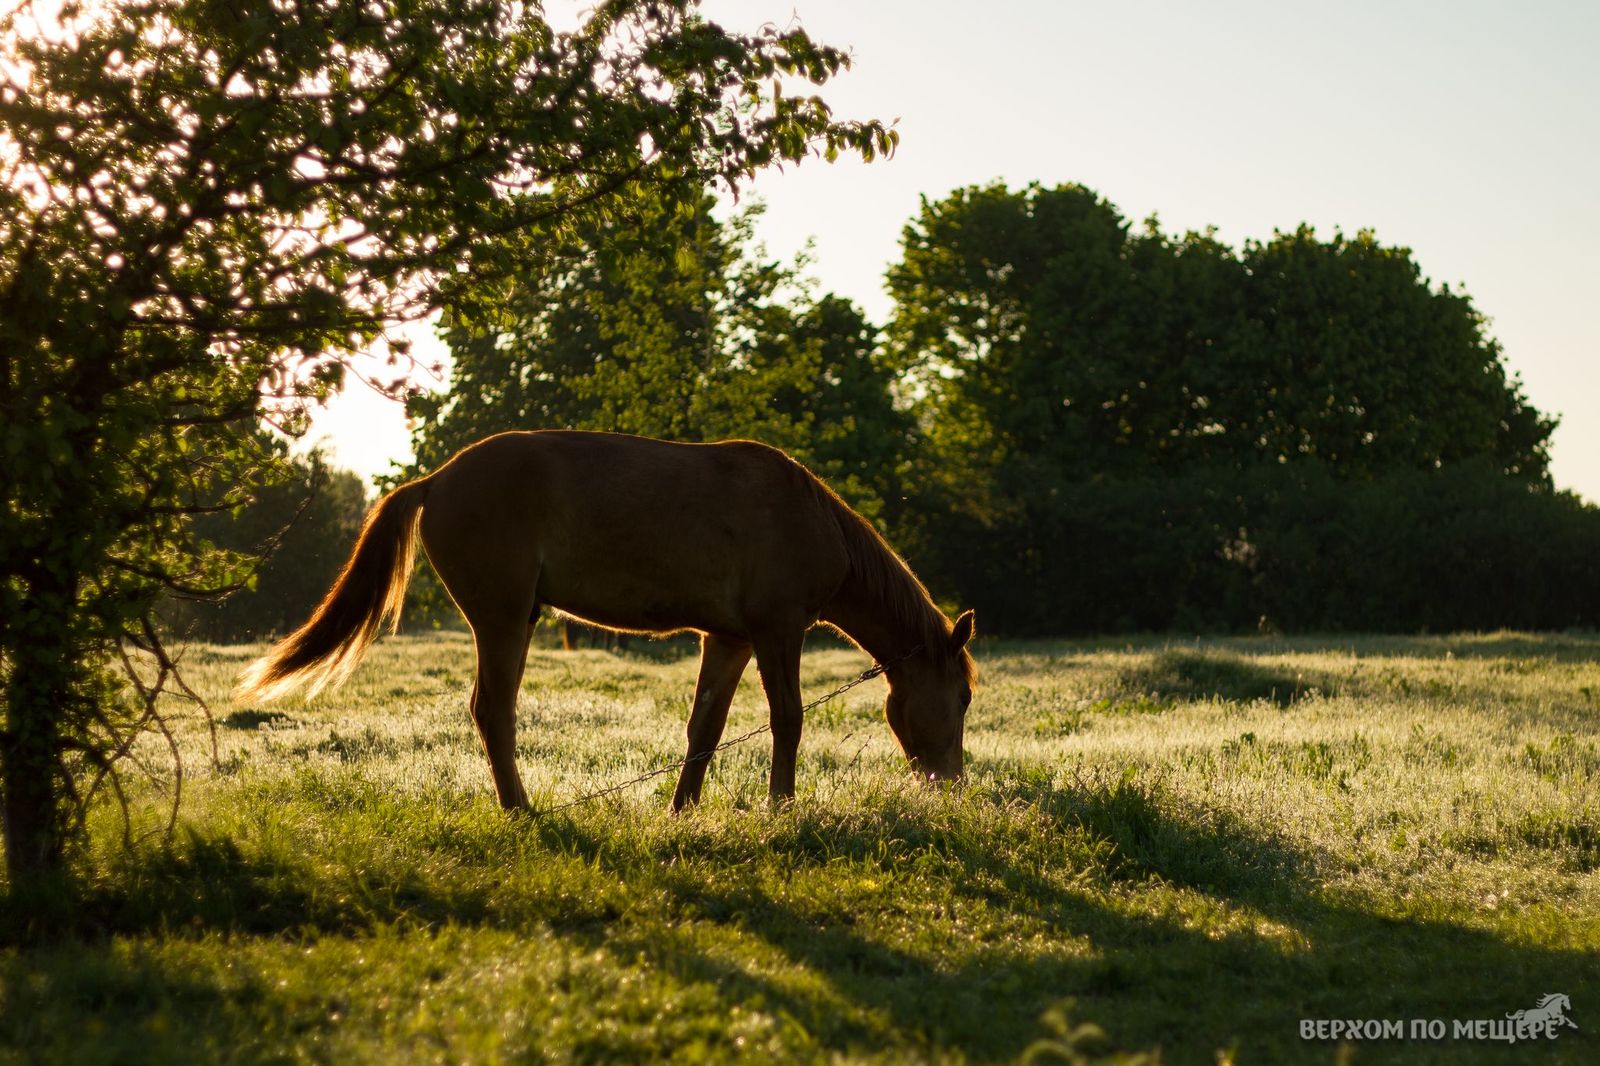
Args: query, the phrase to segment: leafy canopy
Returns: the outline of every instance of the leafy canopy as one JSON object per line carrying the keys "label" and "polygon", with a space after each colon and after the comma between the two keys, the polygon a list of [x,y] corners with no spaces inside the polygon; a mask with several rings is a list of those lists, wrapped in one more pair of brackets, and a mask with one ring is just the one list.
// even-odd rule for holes
{"label": "leafy canopy", "polygon": [[1551,490],[1548,468],[1552,421],[1530,406],[1469,297],[1425,279],[1408,249],[1384,246],[1369,232],[1320,238],[1306,226],[1234,249],[1207,233],[1165,234],[1154,219],[1133,228],[1111,202],[1081,186],[1007,188],[996,183],[926,201],[904,230],[903,257],[888,273],[897,308],[888,332],[897,360],[919,369],[918,415],[925,433],[912,535],[899,534],[924,576],[975,605],[992,629],[1053,634],[1131,629],[1566,626],[1593,619],[1596,511]]}
{"label": "leafy canopy", "polygon": [[1113,205],[1083,186],[1007,188],[967,187],[924,206],[904,231],[904,256],[888,275],[897,306],[892,334],[905,359],[923,364],[954,455],[970,455],[1013,487],[1103,477],[1315,459],[1347,478],[1484,460],[1509,475],[1538,483],[1547,480],[1548,440],[1554,425],[1528,405],[1470,298],[1425,280],[1407,249],[1381,246],[1369,231],[1320,241],[1307,226],[1234,251],[1209,232],[1169,236],[1153,220],[1134,233]]}

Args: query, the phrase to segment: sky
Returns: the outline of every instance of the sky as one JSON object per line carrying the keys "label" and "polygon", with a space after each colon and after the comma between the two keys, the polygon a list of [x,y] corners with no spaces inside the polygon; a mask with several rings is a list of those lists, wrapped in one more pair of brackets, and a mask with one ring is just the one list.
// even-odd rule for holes
{"label": "sky", "polygon": [[[811,245],[812,271],[821,288],[854,299],[879,323],[891,312],[882,277],[919,202],[970,184],[1080,183],[1098,191],[1136,223],[1154,213],[1168,232],[1215,226],[1231,245],[1310,222],[1323,236],[1370,227],[1384,244],[1407,246],[1429,279],[1468,291],[1536,408],[1560,416],[1551,465],[1557,485],[1600,503],[1600,269],[1594,254],[1600,216],[1600,4],[1449,2],[1079,2],[908,0],[706,0],[705,15],[734,30],[798,21],[815,39],[851,50],[854,65],[821,90],[839,117],[895,119],[902,141],[894,159],[872,163],[815,161],[758,177],[749,190],[768,205],[759,233],[778,259]],[[313,432],[342,464],[371,475],[410,453],[400,408],[355,385],[318,418]]]}

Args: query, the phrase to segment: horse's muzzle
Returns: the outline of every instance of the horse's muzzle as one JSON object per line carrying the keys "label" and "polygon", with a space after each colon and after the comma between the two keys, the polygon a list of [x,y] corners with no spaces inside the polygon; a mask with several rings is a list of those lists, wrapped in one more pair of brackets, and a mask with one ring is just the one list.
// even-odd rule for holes
{"label": "horse's muzzle", "polygon": [[963,761],[959,752],[953,760],[934,760],[915,758],[910,761],[913,771],[924,784],[947,784],[960,781],[963,777]]}

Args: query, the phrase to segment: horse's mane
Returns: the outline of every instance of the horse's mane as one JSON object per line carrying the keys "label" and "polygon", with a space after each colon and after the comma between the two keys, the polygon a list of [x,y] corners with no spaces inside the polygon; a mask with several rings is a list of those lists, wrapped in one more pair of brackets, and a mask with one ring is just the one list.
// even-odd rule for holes
{"label": "horse's mane", "polygon": [[[938,656],[948,648],[952,626],[921,581],[874,527],[844,501],[829,485],[797,463],[820,506],[836,520],[852,573],[868,597],[885,608],[893,619],[916,633],[923,648]],[[976,681],[976,663],[964,647],[958,655],[969,686]]]}

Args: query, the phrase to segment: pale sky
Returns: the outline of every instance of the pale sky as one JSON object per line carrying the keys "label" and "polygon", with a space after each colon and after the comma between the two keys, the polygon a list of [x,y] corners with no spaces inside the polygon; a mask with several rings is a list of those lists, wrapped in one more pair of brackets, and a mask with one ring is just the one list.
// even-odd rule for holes
{"label": "pale sky", "polygon": [[[1076,2],[916,0],[709,0],[706,14],[734,30],[796,18],[816,39],[853,50],[855,66],[823,91],[839,116],[897,119],[903,143],[895,159],[870,164],[812,162],[758,179],[753,189],[769,206],[760,232],[773,254],[786,258],[814,239],[813,273],[823,287],[858,301],[881,324],[891,310],[882,279],[921,195],[938,198],[967,183],[1082,183],[1102,193],[1135,223],[1155,211],[1168,231],[1216,226],[1231,245],[1308,221],[1324,235],[1372,227],[1382,243],[1409,246],[1427,277],[1469,291],[1536,408],[1562,416],[1553,451],[1556,484],[1600,502],[1600,305],[1594,247],[1600,220],[1600,4],[1447,2]],[[357,385],[316,422],[338,462],[370,475],[409,452],[401,411]]]}

